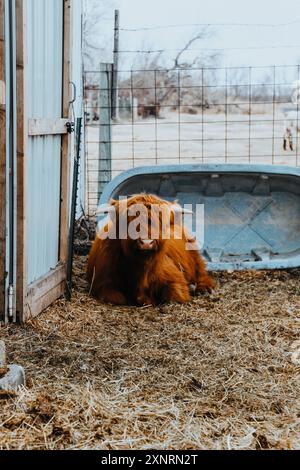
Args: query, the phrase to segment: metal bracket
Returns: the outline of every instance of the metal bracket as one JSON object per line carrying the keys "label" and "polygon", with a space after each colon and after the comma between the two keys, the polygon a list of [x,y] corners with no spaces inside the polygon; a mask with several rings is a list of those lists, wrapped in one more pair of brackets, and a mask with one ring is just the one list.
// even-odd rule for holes
{"label": "metal bracket", "polygon": [[73,134],[71,133],[75,132],[75,123],[73,122],[67,122],[66,125],[67,131],[69,134]]}
{"label": "metal bracket", "polygon": [[72,104],[76,101],[77,97],[77,91],[76,84],[72,81],[70,81],[70,85],[72,85],[73,91],[73,99],[68,102],[71,104]]}
{"label": "metal bracket", "polygon": [[13,318],[14,317],[14,313],[15,295],[15,290],[13,285],[9,285],[8,290],[8,314],[9,318]]}

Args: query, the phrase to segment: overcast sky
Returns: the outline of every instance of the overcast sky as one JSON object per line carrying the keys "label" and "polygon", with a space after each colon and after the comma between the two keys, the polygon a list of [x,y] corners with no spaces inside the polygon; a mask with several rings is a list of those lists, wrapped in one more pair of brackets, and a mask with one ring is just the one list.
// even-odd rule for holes
{"label": "overcast sky", "polygon": [[[251,50],[228,50],[223,52],[222,65],[257,65],[294,64],[300,62],[300,1],[296,0],[288,0],[287,2],[266,0],[254,0],[248,1],[234,0],[115,0],[115,5],[120,11],[120,28],[137,28],[189,23],[235,23],[262,24],[296,23],[277,27],[259,26],[212,26],[213,35],[204,41],[192,44],[192,48],[257,48],[271,46],[299,46],[299,47],[255,49]],[[174,49],[182,47],[198,30],[196,26],[172,28],[135,32],[121,31],[120,40],[120,50],[137,49]],[[133,55],[122,54],[122,66],[128,66]],[[113,26],[113,10],[111,16],[111,25],[109,20],[105,26],[108,36]],[[176,53],[171,51],[165,54],[173,58]]]}

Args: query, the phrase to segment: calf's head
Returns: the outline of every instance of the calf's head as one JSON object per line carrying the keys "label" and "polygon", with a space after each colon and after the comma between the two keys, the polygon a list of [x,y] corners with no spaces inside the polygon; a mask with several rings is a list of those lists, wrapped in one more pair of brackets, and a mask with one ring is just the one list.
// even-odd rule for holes
{"label": "calf's head", "polygon": [[174,237],[179,238],[183,236],[183,230],[181,221],[183,213],[192,213],[189,211],[185,210],[175,202],[171,203],[153,195],[143,194],[139,194],[118,201],[112,200],[109,205],[99,209],[97,213],[108,212],[111,220],[110,224],[113,234],[120,242],[122,250],[126,256],[134,255],[148,257],[162,249],[166,240]]}

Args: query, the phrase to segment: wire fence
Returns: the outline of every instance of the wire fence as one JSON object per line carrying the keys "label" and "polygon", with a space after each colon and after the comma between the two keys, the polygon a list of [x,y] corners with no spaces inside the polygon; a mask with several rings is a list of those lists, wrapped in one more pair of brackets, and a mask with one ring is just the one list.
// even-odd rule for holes
{"label": "wire fence", "polygon": [[122,171],[139,166],[181,163],[252,163],[289,165],[296,166],[300,165],[299,150],[299,115],[300,65],[295,66],[172,68],[167,70],[163,68],[118,71],[117,100],[115,114],[117,119],[112,119],[112,83],[111,68],[107,66],[98,71],[85,71],[85,108],[87,171],[87,205],[90,215],[95,209],[105,184]]}

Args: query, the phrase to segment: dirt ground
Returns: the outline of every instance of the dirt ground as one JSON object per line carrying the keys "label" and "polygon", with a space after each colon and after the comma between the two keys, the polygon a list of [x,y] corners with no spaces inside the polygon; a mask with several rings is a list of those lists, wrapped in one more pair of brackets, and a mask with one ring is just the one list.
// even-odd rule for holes
{"label": "dirt ground", "polygon": [[60,299],[37,319],[22,327],[12,325],[0,328],[0,338],[5,340],[10,361],[24,365],[27,377],[27,387],[10,396],[4,394],[0,395],[0,449],[263,449],[300,449],[300,369],[299,365],[300,333],[300,270],[269,272],[219,273],[215,275],[219,286],[214,294],[196,297],[190,304],[137,308],[108,306],[89,298],[84,277],[85,257],[77,258],[75,269],[75,290],[72,303]]}

